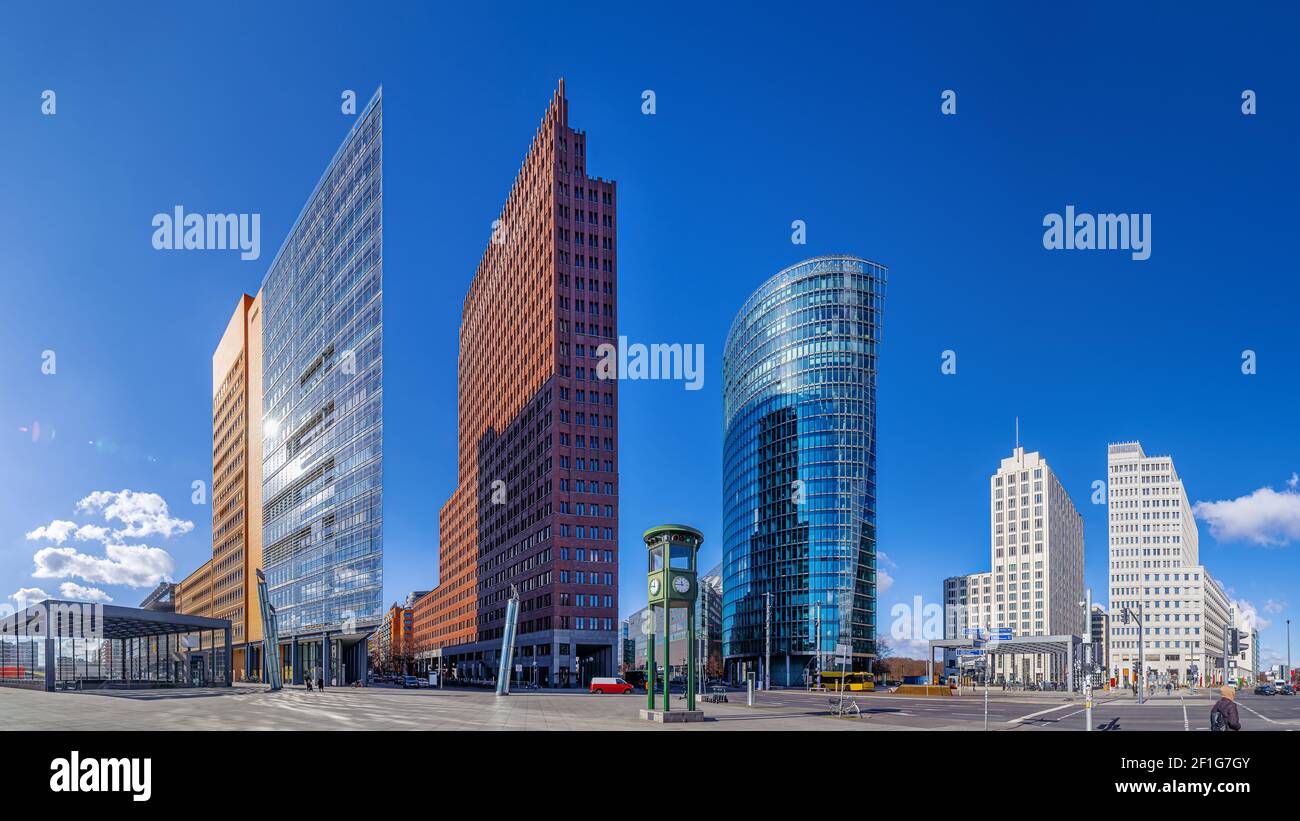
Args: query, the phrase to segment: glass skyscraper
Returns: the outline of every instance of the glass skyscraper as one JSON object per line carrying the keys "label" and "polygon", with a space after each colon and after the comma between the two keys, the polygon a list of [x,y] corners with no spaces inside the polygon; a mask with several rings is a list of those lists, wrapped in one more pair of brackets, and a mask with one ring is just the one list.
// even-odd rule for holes
{"label": "glass skyscraper", "polygon": [[377,91],[334,156],[269,269],[260,298],[263,317],[263,442],[263,559],[271,601],[277,610],[282,659],[288,680],[299,681],[308,674],[344,685],[365,675],[368,636],[382,618],[382,268],[382,93]]}
{"label": "glass skyscraper", "polygon": [[852,255],[807,259],[772,276],[744,303],[728,334],[724,354],[723,550],[723,651],[729,677],[738,681],[748,672],[760,673],[767,647],[766,626],[770,602],[772,682],[800,685],[820,652],[823,668],[829,666],[838,643],[852,646],[852,670],[868,670],[876,653],[876,376],[887,268]]}

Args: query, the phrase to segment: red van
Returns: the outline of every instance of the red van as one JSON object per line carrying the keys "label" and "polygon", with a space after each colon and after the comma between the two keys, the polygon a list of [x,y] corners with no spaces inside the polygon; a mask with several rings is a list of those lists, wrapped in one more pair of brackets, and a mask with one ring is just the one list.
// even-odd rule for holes
{"label": "red van", "polygon": [[604,677],[594,677],[591,682],[589,692],[596,694],[623,694],[632,693],[634,689],[632,685],[622,678]]}

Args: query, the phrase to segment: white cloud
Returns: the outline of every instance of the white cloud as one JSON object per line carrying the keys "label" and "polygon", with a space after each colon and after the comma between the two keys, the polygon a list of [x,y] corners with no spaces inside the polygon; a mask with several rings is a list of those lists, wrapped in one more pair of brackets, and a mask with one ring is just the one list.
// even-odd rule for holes
{"label": "white cloud", "polygon": [[1278,650],[1265,644],[1261,649],[1260,654],[1260,663],[1263,668],[1276,666],[1285,663],[1285,659]]}
{"label": "white cloud", "polygon": [[1294,540],[1300,540],[1300,494],[1297,490],[1298,476],[1293,473],[1287,490],[1279,492],[1269,487],[1262,487],[1247,495],[1228,500],[1208,502],[1198,501],[1193,508],[1194,515],[1208,523],[1214,537],[1221,541],[1247,541],[1262,545],[1285,545]]}
{"label": "white cloud", "polygon": [[77,527],[76,523],[64,520],[55,520],[48,525],[39,527],[25,534],[27,540],[47,540],[61,545]]}
{"label": "white cloud", "polygon": [[108,528],[96,525],[83,525],[77,529],[75,536],[77,540],[84,541],[93,540],[107,543],[115,538],[113,532]]}
{"label": "white cloud", "polygon": [[104,542],[114,540],[112,531],[108,528],[96,525],[83,525],[79,526],[73,522],[62,520],[55,520],[48,525],[39,527],[25,534],[26,539],[36,541],[51,541],[61,546],[70,535],[80,541],[88,541],[92,540]]}
{"label": "white cloud", "polygon": [[[193,529],[193,523],[170,515],[167,504],[159,494],[126,490],[116,491],[96,491],[81,499],[76,506],[77,513],[101,514],[109,526],[58,520],[25,533],[28,540],[51,542],[55,545],[39,549],[33,557],[35,578],[79,578],[92,583],[138,587],[152,586],[170,577],[175,563],[165,550],[142,544],[127,545],[124,540],[153,536],[168,537],[185,534]],[[64,597],[94,601],[110,601],[104,591],[68,582],[62,588]],[[98,541],[104,545],[104,556],[84,554],[71,546],[63,546],[70,536],[80,541]],[[115,530],[110,524],[115,522],[123,525]]]}
{"label": "white cloud", "polygon": [[877,596],[881,595],[891,589],[895,580],[889,573],[882,569],[878,568],[876,573],[877,581],[877,588],[876,592]]}
{"label": "white cloud", "polygon": [[101,557],[84,554],[71,547],[49,547],[39,550],[33,557],[35,568],[33,578],[80,578],[88,582],[112,585],[124,585],[137,588],[154,586],[171,576],[175,566],[171,556],[164,550],[143,545],[130,546],[110,544],[105,546],[105,556]]}
{"label": "white cloud", "polygon": [[112,532],[118,541],[127,538],[139,538],[154,535],[169,537],[186,533],[193,529],[193,522],[171,517],[165,500],[159,494],[136,492],[127,489],[118,492],[95,491],[77,503],[77,512],[102,512],[105,521],[121,521],[127,527]]}
{"label": "white cloud", "polygon": [[896,563],[883,551],[877,551],[877,588],[876,592],[877,596],[886,592],[892,587],[895,581],[894,577],[883,568],[897,569]]}
{"label": "white cloud", "polygon": [[891,637],[885,642],[895,658],[927,659],[930,648],[929,641],[923,639],[907,638],[902,639]]}
{"label": "white cloud", "polygon": [[1263,606],[1264,611],[1271,614],[1278,614],[1282,612],[1287,608],[1287,601],[1279,601],[1272,599],[1268,599]]}
{"label": "white cloud", "polygon": [[73,582],[65,582],[60,585],[60,596],[66,600],[100,603],[112,603],[112,598],[100,588],[86,587]]}
{"label": "white cloud", "polygon": [[1255,606],[1247,600],[1243,599],[1234,599],[1233,603],[1237,608],[1241,616],[1247,633],[1255,629],[1263,630],[1272,625],[1272,621],[1259,615]]}
{"label": "white cloud", "polygon": [[20,589],[8,597],[16,603],[18,609],[21,610],[52,597],[43,590],[39,588],[31,587],[26,587]]}

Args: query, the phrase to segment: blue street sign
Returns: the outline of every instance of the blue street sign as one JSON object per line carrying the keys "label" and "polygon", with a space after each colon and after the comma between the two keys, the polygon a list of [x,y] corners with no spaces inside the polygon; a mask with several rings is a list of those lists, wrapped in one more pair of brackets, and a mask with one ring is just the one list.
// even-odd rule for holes
{"label": "blue street sign", "polygon": [[958,650],[958,656],[981,656],[985,654],[984,649],[972,648],[962,648]]}

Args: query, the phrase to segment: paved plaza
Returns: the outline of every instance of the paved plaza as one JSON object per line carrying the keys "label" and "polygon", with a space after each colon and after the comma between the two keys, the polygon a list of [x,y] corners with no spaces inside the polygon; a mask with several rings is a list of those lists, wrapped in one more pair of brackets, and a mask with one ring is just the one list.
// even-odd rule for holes
{"label": "paved plaza", "polygon": [[[601,696],[579,692],[529,691],[498,699],[491,691],[464,689],[335,688],[317,693],[294,687],[274,694],[261,687],[238,686],[230,688],[61,693],[0,688],[0,727],[21,730],[635,730],[674,732],[725,730],[983,730],[984,723],[983,692],[957,697],[907,697],[885,693],[853,694],[862,718],[836,718],[831,713],[828,695],[791,690],[758,694],[755,707],[746,707],[744,692],[730,692],[730,704],[700,704],[708,720],[692,725],[657,725],[639,720],[637,711],[645,706],[645,695]],[[1207,731],[1212,696],[1204,691],[1194,696],[1160,696],[1141,706],[1128,694],[1099,694],[1094,703],[1093,728],[1106,731],[1140,730]],[[1002,693],[989,693],[989,729],[1020,732],[1083,730],[1085,722],[1083,702],[1058,694]],[[1243,730],[1300,730],[1300,697],[1242,695],[1239,700]],[[685,709],[676,695],[672,706]]]}

